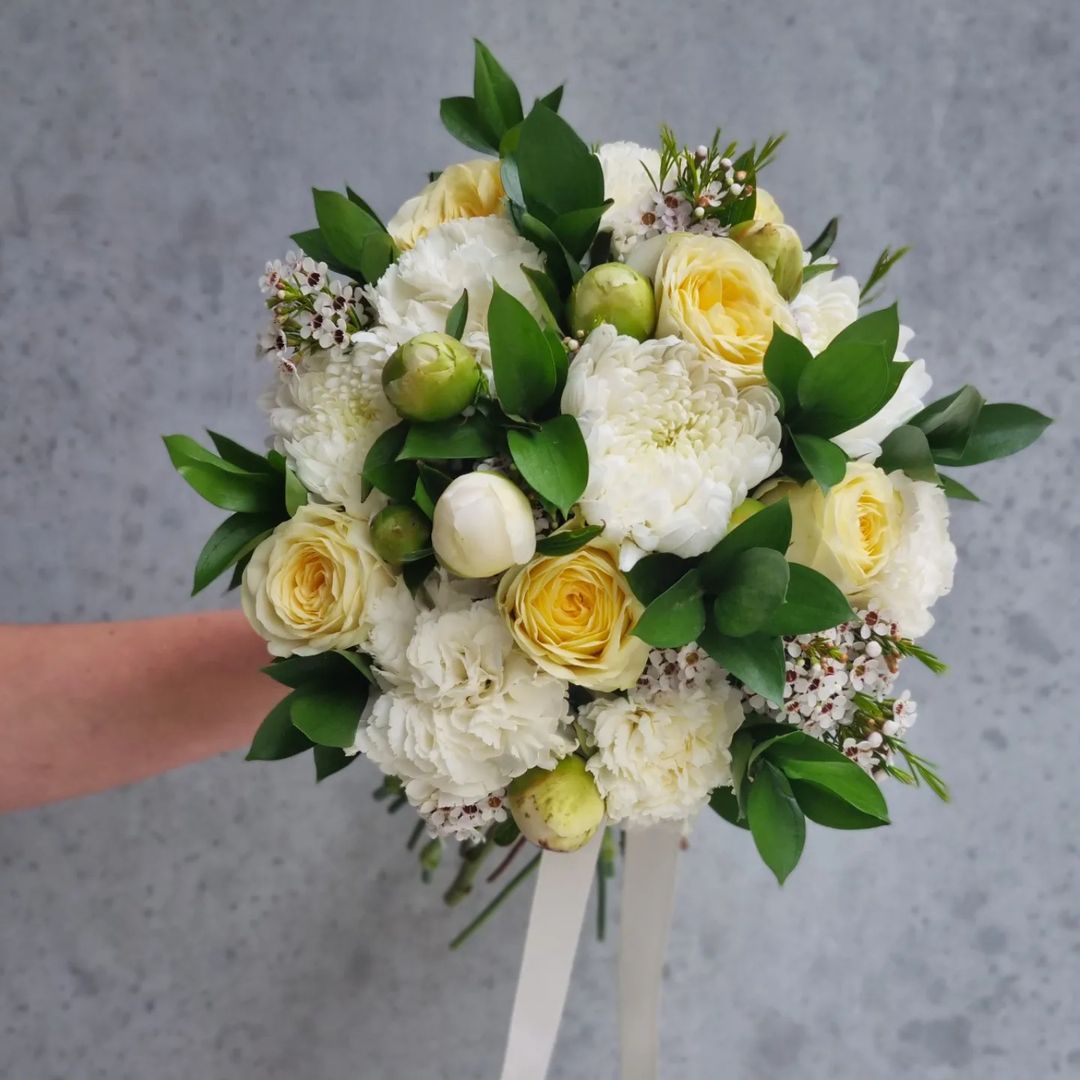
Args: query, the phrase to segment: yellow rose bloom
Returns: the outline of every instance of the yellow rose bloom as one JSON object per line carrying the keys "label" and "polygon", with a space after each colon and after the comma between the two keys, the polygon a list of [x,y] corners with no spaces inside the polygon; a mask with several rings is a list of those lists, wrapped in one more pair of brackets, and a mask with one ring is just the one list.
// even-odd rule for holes
{"label": "yellow rose bloom", "polygon": [[618,566],[618,548],[600,537],[571,554],[560,556],[539,556],[525,566],[506,572],[497,591],[497,604],[518,646],[546,672],[594,691],[610,692],[634,687],[646,665],[650,647],[631,633],[643,610]]}
{"label": "yellow rose bloom", "polygon": [[354,519],[337,508],[308,503],[256,547],[242,577],[241,604],[252,627],[267,641],[270,653],[277,656],[306,655],[363,645],[371,629],[370,613],[374,597],[394,586],[394,577],[372,548],[367,522]]}
{"label": "yellow rose bloom", "polygon": [[851,462],[842,481],[824,494],[816,482],[810,481],[800,486],[785,486],[769,493],[769,501],[784,494],[789,496],[793,520],[792,541],[787,556],[792,561],[809,566],[828,576],[849,598],[866,601],[874,598],[875,583],[887,566],[903,536],[905,505],[903,495],[885,472],[866,462]]}
{"label": "yellow rose bloom", "polygon": [[674,335],[697,346],[709,358],[740,386],[764,382],[761,363],[772,336],[774,322],[791,335],[799,334],[793,318],[764,264],[730,238],[682,234],[673,236],[663,250],[656,268],[655,283],[658,313],[656,336]]}
{"label": "yellow rose bloom", "polygon": [[784,224],[784,216],[779,206],[773,196],[762,188],[758,186],[755,209],[754,220],[775,224]]}
{"label": "yellow rose bloom", "polygon": [[416,196],[406,201],[388,223],[387,230],[401,250],[410,249],[430,230],[446,222],[457,219],[492,216],[499,212],[504,194],[497,160],[479,159],[450,166]]}

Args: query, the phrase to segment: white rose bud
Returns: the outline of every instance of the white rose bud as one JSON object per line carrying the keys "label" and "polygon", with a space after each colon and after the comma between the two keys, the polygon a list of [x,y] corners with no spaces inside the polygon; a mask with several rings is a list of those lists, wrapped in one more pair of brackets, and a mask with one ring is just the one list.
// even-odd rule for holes
{"label": "white rose bud", "polygon": [[482,578],[500,574],[512,566],[527,563],[536,552],[535,526],[532,509],[527,498],[513,482],[495,473],[478,471],[461,476],[451,482],[437,501],[433,516],[432,544],[437,557],[444,566],[461,577]]}

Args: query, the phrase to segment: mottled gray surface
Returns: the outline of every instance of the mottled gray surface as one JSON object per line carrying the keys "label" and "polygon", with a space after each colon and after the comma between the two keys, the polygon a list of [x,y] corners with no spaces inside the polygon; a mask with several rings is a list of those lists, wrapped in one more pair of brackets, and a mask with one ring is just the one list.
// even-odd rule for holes
{"label": "mottled gray surface", "polygon": [[[927,793],[893,793],[895,828],[867,835],[811,834],[804,866],[778,891],[740,832],[704,819],[683,867],[666,987],[665,1077],[705,1080],[901,1077],[995,1080],[1080,1075],[1077,743],[1069,690],[1077,534],[1077,346],[1079,7],[1073,2],[822,0],[751,4],[539,3],[286,3],[6,0],[0,13],[2,381],[0,385],[0,615],[21,620],[115,618],[187,610],[190,563],[217,517],[171,474],[157,434],[209,425],[254,442],[262,433],[254,400],[264,376],[250,358],[260,265],[312,218],[307,188],[349,180],[385,211],[459,151],[437,123],[437,98],[469,87],[471,33],[483,35],[531,93],[568,79],[567,114],[587,137],[647,138],[664,118],[695,142],[721,120],[742,138],[784,128],[793,135],[767,182],[806,236],[842,209],[841,256],[861,273],[884,242],[916,246],[893,282],[943,391],[972,379],[991,397],[1019,397],[1064,417],[1034,453],[980,470],[972,481],[987,501],[954,514],[962,569],[930,642],[953,663],[952,679],[912,678],[923,703],[915,741],[952,779],[956,804],[943,809]],[[507,909],[471,949],[449,956],[443,947],[464,913],[448,917],[399,848],[409,826],[369,802],[374,773],[362,765],[316,791],[304,761],[263,768],[230,756],[115,793],[0,820],[0,1074],[5,1079],[491,1078],[497,1072],[526,907]],[[569,1080],[614,1077],[613,948],[588,942],[581,952],[554,1075]]]}

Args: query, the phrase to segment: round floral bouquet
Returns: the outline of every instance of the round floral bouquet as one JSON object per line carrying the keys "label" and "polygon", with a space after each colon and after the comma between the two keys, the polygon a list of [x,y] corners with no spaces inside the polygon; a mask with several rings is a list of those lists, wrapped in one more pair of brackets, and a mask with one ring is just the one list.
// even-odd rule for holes
{"label": "round floral bouquet", "polygon": [[198,494],[231,513],[198,556],[196,591],[230,568],[248,618],[275,658],[266,672],[293,690],[259,727],[249,757],[272,760],[312,750],[320,780],[366,754],[386,775],[378,794],[421,815],[409,842],[430,879],[449,840],[460,859],[447,900],[468,894],[484,857],[504,847],[497,874],[527,840],[551,851],[572,852],[595,839],[600,883],[613,872],[618,830],[689,821],[706,808],[750,832],[763,859],[782,882],[802,854],[806,820],[838,829],[886,825],[885,782],[924,783],[944,799],[946,786],[907,742],[916,706],[896,684],[905,657],[944,670],[918,643],[954,576],[948,500],[977,498],[942,468],[970,466],[1023,449],[1049,421],[1021,404],[989,404],[969,385],[929,402],[930,376],[894,306],[873,307],[873,294],[902,251],[885,251],[862,286],[831,257],[837,219],[806,245],[759,182],[781,139],[742,149],[716,135],[709,144],[682,149],[664,128],[658,150],[620,141],[589,147],[558,114],[561,87],[524,110],[516,84],[478,42],[473,96],[444,99],[440,114],[451,133],[484,156],[447,167],[384,223],[356,192],[314,191],[316,227],[292,236],[298,250],[267,266],[262,282],[271,320],[260,347],[275,368],[265,402],[274,444],[265,457],[212,433],[215,454],[182,435],[166,439],[174,465]]}

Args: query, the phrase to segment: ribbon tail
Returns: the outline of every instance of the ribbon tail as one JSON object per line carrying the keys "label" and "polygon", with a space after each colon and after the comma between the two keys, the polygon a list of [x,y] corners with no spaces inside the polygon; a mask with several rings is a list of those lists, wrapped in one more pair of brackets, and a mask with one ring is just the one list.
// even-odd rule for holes
{"label": "ribbon tail", "polygon": [[682,823],[627,830],[623,874],[622,905],[619,958],[619,1011],[621,1080],[657,1080],[659,1065],[659,1016],[662,972],[673,911],[676,867],[682,832]]}
{"label": "ribbon tail", "polygon": [[501,1080],[543,1080],[547,1075],[565,1002],[582,923],[594,876],[598,852],[604,830],[602,825],[591,841],[578,851],[571,853],[544,852],[541,858],[538,880],[533,898],[513,1008]]}

